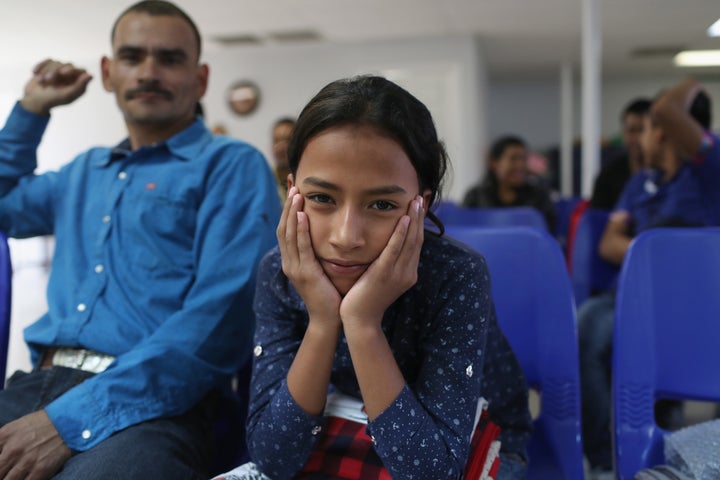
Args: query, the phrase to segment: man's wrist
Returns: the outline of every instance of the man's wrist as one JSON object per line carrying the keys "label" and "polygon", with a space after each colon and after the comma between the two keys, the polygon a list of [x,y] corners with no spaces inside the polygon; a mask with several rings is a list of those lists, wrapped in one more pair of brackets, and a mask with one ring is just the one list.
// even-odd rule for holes
{"label": "man's wrist", "polygon": [[19,102],[20,106],[25,110],[29,112],[37,115],[46,116],[50,115],[50,107],[39,101],[27,97],[23,97]]}

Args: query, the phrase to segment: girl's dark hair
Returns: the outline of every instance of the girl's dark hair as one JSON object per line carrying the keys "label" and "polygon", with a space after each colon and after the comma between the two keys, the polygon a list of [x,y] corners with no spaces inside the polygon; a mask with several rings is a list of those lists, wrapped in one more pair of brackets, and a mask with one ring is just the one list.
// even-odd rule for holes
{"label": "girl's dark hair", "polygon": [[[291,174],[296,175],[301,156],[308,142],[317,135],[333,127],[352,125],[374,127],[396,140],[403,148],[418,176],[420,193],[428,188],[432,192],[428,207],[439,201],[443,181],[448,165],[448,158],[442,142],[438,139],[432,117],[425,105],[401,87],[383,77],[373,76],[358,76],[332,82],[320,90],[303,109],[298,119],[288,146],[288,158]],[[443,233],[444,229],[441,221],[428,208],[428,217]]]}

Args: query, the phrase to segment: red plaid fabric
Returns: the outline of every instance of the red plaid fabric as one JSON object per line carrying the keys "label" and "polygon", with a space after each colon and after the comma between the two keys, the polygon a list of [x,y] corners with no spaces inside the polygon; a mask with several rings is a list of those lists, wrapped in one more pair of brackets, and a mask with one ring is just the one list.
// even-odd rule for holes
{"label": "red plaid fabric", "polygon": [[296,478],[306,480],[337,479],[353,480],[357,479],[368,480],[391,480],[391,476],[384,467],[381,460],[375,451],[371,438],[365,432],[366,425],[337,417],[327,417],[324,429],[308,461],[302,471]]}

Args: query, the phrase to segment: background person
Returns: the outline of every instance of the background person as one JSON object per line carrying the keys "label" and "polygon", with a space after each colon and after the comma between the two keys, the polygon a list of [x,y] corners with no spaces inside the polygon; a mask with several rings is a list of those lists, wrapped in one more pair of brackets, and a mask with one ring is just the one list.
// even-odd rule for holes
{"label": "background person", "polygon": [[484,180],[470,189],[466,194],[461,205],[468,207],[513,207],[528,206],[536,209],[544,216],[550,233],[555,231],[557,216],[552,200],[548,191],[540,185],[536,185],[530,181],[528,173],[528,153],[526,143],[519,137],[510,135],[498,138],[492,145],[489,152],[488,169]]}

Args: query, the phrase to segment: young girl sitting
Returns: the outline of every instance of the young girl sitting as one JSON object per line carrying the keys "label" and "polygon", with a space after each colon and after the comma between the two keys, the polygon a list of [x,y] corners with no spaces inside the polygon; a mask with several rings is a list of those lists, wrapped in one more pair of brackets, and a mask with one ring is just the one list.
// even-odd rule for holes
{"label": "young girl sitting", "polygon": [[[442,236],[442,226],[429,209],[438,197],[447,162],[444,148],[438,139],[430,113],[423,104],[399,86],[381,77],[364,76],[333,82],[321,90],[301,112],[289,145],[289,191],[277,232],[279,248],[269,253],[261,264],[255,301],[257,322],[248,424],[248,449],[253,462],[223,476],[227,479],[273,478],[451,479],[463,477],[481,396],[488,400],[490,418],[502,428],[499,478],[523,478],[525,447],[530,431],[526,385],[515,358],[497,324],[491,295],[489,274],[483,257],[464,245]],[[441,233],[424,232],[425,215]]]}

